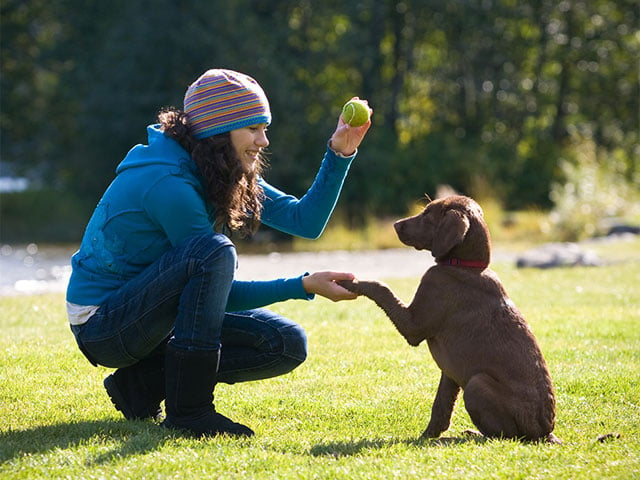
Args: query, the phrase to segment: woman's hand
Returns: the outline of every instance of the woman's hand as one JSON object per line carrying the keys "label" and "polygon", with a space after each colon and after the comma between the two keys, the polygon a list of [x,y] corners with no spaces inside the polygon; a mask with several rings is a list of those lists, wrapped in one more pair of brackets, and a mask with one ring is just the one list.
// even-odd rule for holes
{"label": "woman's hand", "polygon": [[351,273],[324,271],[313,273],[302,278],[303,287],[307,293],[320,295],[335,302],[343,300],[351,300],[357,298],[356,294],[342,287],[336,282],[340,280],[354,280],[355,276]]}
{"label": "woman's hand", "polygon": [[[330,140],[329,145],[332,150],[345,156],[350,156],[354,154],[359,146],[371,125],[371,120],[359,127],[353,127],[344,122],[341,114],[340,114],[337,127]],[[374,114],[373,111],[370,107],[370,115]],[[352,99],[358,99],[358,97],[354,97]]]}

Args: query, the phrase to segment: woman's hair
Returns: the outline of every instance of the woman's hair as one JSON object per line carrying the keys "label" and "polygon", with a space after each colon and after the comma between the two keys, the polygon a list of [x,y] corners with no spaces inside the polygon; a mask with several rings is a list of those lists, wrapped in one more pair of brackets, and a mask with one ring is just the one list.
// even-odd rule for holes
{"label": "woman's hair", "polygon": [[159,111],[158,120],[165,134],[179,143],[189,154],[198,167],[204,179],[204,185],[207,197],[215,213],[215,226],[217,231],[222,231],[226,227],[232,231],[238,231],[242,237],[253,235],[260,224],[262,208],[263,192],[258,183],[258,178],[261,174],[266,163],[262,156],[253,170],[247,171],[233,149],[228,132],[198,140],[192,135],[184,112],[170,107]]}

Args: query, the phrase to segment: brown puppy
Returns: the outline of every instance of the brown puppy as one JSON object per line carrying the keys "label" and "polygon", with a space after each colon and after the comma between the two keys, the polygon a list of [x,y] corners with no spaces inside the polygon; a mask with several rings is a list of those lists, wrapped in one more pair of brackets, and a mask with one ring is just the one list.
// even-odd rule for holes
{"label": "brown puppy", "polygon": [[345,287],[374,300],[385,312],[410,345],[416,346],[426,339],[433,358],[442,372],[429,423],[422,437],[436,438],[449,427],[454,404],[461,388],[464,392],[465,406],[473,422],[484,436],[546,441],[553,443],[562,443],[552,433],[555,421],[555,399],[553,386],[545,361],[534,336],[520,311],[508,297],[497,276],[488,266],[490,259],[490,237],[480,206],[470,198],[462,196],[451,196],[431,202],[419,215],[397,221],[394,226],[400,240],[407,245],[430,251],[438,263],[426,272],[410,305],[404,305],[385,284],[374,281],[338,282]]}

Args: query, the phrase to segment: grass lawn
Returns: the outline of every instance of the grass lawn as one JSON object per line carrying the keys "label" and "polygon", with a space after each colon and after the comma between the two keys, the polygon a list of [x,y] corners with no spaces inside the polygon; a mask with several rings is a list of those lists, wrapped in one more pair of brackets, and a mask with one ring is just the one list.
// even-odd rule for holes
{"label": "grass lawn", "polygon": [[[449,430],[438,440],[418,440],[427,422],[440,375],[425,345],[409,347],[373,303],[364,298],[335,304],[319,298],[312,302],[292,301],[272,307],[304,324],[309,336],[310,355],[306,363],[289,375],[265,381],[236,385],[218,385],[215,405],[223,413],[254,428],[257,435],[251,439],[210,438],[201,440],[182,438],[147,422],[126,422],[112,406],[101,384],[109,369],[92,367],[76,349],[66,321],[62,294],[0,298],[0,352],[0,478],[150,478],[202,479],[211,478],[319,479],[516,478],[573,479],[640,478],[640,261],[637,243],[624,247],[636,253],[636,259],[605,267],[546,270],[516,270],[510,263],[494,265],[512,299],[522,309],[539,341],[550,368],[557,392],[557,434],[565,443],[560,446],[468,438],[461,432],[473,427],[460,399]],[[418,278],[388,281],[402,299],[411,300]],[[598,435],[615,432],[621,437],[598,442]]]}

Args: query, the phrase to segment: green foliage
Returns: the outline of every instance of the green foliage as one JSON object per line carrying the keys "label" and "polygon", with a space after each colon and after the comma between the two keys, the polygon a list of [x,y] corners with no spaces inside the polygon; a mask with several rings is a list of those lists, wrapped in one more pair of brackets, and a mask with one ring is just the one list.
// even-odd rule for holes
{"label": "green foliage", "polygon": [[262,84],[270,99],[274,120],[270,133],[273,168],[267,178],[286,191],[302,195],[314,177],[320,157],[344,102],[354,94],[369,100],[375,111],[372,125],[344,191],[346,218],[356,223],[373,214],[403,212],[411,202],[447,183],[468,194],[479,177],[490,186],[505,208],[548,207],[551,183],[561,180],[560,156],[574,132],[589,136],[598,147],[621,157],[627,171],[637,171],[640,94],[637,70],[640,47],[637,31],[640,13],[631,0],[555,1],[498,0],[494,2],[366,0],[355,2],[292,0],[184,1],[156,0],[152,4],[119,0],[87,3],[76,0],[5,0],[1,8],[2,107],[0,111],[1,157],[42,182],[65,189],[92,206],[113,177],[115,166],[133,144],[145,141],[145,125],[154,122],[157,111],[167,105],[180,106],[186,86],[208,67],[225,67],[248,72]]}
{"label": "green foliage", "polygon": [[33,242],[78,242],[81,237],[92,210],[93,205],[80,200],[76,194],[51,188],[35,190],[28,190],[23,192],[7,193],[0,194],[0,217],[2,224],[0,231],[0,242],[20,242],[28,239]]}
{"label": "green foliage", "polygon": [[605,151],[599,154],[593,141],[582,140],[569,152],[576,158],[563,160],[560,165],[565,181],[552,184],[551,197],[555,205],[549,218],[551,227],[560,238],[566,240],[577,240],[596,235],[604,235],[615,222],[625,222],[640,223],[640,175],[630,179],[623,160]]}
{"label": "green foliage", "polygon": [[[557,435],[565,441],[561,446],[468,438],[461,433],[472,425],[460,398],[449,429],[440,440],[421,440],[440,375],[425,346],[410,348],[376,306],[366,299],[336,303],[318,299],[312,302],[293,301],[276,305],[272,308],[302,323],[309,335],[310,358],[290,374],[269,380],[232,385],[219,385],[216,391],[216,408],[255,429],[258,435],[250,440],[219,438],[199,440],[184,438],[146,422],[126,422],[113,407],[103,389],[102,380],[111,370],[92,367],[79,352],[66,323],[63,295],[0,298],[0,326],[4,333],[0,342],[0,476],[4,478],[279,478],[283,479],[318,478],[373,479],[453,478],[504,479],[544,478],[569,479],[631,478],[640,467],[640,424],[637,401],[640,396],[637,374],[640,364],[638,319],[640,264],[636,261],[595,269],[519,270],[501,263],[495,267],[511,297],[526,316],[539,341],[551,371],[557,395]],[[408,301],[414,293],[418,278],[388,281],[399,297]],[[621,436],[600,443],[596,437],[613,431]]]}

